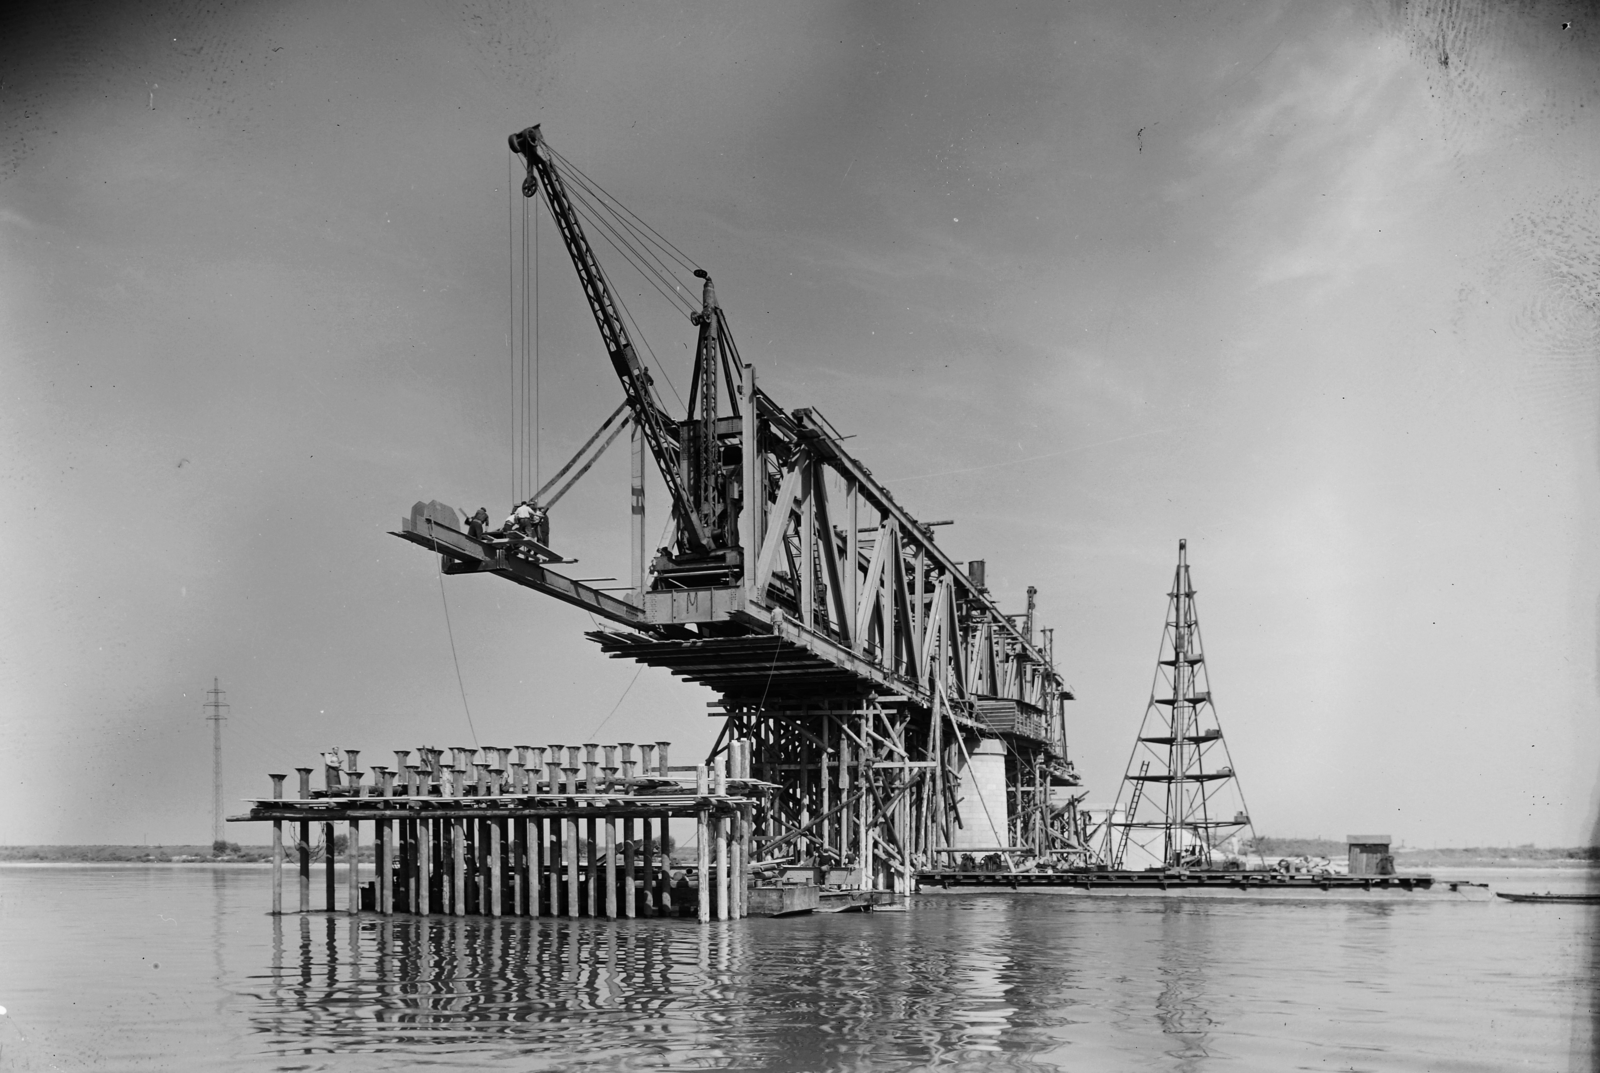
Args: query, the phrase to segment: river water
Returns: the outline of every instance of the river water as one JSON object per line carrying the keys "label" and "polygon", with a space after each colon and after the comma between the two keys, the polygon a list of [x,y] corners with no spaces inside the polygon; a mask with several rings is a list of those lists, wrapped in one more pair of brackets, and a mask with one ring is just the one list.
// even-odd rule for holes
{"label": "river water", "polygon": [[[756,919],[702,927],[691,921],[430,920],[318,914],[270,917],[268,871],[252,866],[6,866],[0,877],[0,1070],[745,1069],[811,1071],[939,1068],[1105,1070],[1590,1070],[1595,1056],[1591,960],[1597,935],[1594,909],[1430,895],[1332,899],[980,893],[918,897],[909,912]],[[1520,869],[1507,873],[1435,872],[1492,883],[1500,890],[1578,890],[1588,881],[1584,871]]]}

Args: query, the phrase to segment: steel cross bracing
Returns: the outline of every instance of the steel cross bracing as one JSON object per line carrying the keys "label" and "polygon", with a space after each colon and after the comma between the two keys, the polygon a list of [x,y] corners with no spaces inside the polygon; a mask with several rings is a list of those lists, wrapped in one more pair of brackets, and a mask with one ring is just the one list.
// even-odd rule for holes
{"label": "steel cross bracing", "polygon": [[1231,851],[1225,846],[1231,839],[1253,829],[1213,704],[1184,540],[1179,542],[1179,559],[1173,581],[1152,690],[1108,830],[1119,830],[1119,839],[1111,867],[1132,868],[1154,865],[1169,867],[1208,867],[1243,857],[1236,842]]}
{"label": "steel cross bracing", "polygon": [[[662,407],[610,302],[608,286],[566,195],[558,163],[535,127],[511,139],[530,164],[526,193],[544,189],[638,426],[671,495],[675,534],[631,593],[607,594],[464,532],[456,510],[437,502],[417,504],[396,535],[442,554],[447,573],[489,572],[580,606],[618,626],[589,633],[609,654],[660,667],[719,692],[726,722],[712,758],[731,737],[754,740],[753,769],[781,788],[756,823],[756,855],[857,886],[909,890],[916,872],[952,850],[962,829],[988,825],[1006,838],[1005,857],[1011,863],[1083,853],[1074,807],[1053,799],[1051,789],[1078,784],[1065,744],[1065,702],[1073,696],[1056,668],[1050,631],[1036,632],[1032,612],[1007,616],[983,586],[982,563],[957,564],[934,542],[931,526],[919,522],[842,445],[842,436],[814,409],[785,410],[758,386],[754,367],[741,361],[708,277],[699,313],[694,384],[685,421],[673,422]],[[963,776],[984,741],[1003,743],[1005,791],[991,800],[963,791]],[[640,472],[635,462],[633,535],[642,544]]]}

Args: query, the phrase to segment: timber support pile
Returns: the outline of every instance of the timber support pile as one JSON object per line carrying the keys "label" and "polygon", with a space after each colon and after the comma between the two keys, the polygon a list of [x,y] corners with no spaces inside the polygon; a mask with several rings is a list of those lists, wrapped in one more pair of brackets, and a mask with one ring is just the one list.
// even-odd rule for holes
{"label": "timber support pile", "polygon": [[[635,761],[632,744],[535,747],[416,749],[418,763],[409,763],[410,750],[395,751],[395,767],[372,766],[370,783],[363,785],[357,749],[323,755],[321,790],[312,788],[313,767],[299,767],[299,798],[284,798],[285,774],[272,774],[273,796],[255,800],[250,813],[229,820],[273,823],[273,913],[283,913],[284,875],[291,850],[298,866],[298,910],[312,909],[313,827],[320,831],[324,875],[323,910],[336,911],[335,865],[338,827],[345,833],[345,911],[383,914],[600,917],[695,916],[703,923],[746,916],[752,815],[770,788],[748,776],[746,743],[732,742],[723,766],[670,767],[667,742],[641,745]],[[698,859],[693,867],[674,868],[668,834],[670,820],[693,821]],[[363,836],[373,844],[371,879],[363,881],[360,857]]]}

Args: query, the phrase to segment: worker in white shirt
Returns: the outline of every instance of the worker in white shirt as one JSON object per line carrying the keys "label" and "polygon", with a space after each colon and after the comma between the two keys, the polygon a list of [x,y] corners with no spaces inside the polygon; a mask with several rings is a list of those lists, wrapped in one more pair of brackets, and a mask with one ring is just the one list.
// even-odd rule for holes
{"label": "worker in white shirt", "polygon": [[531,504],[531,499],[517,504],[512,512],[511,528],[531,538],[534,520],[534,510]]}

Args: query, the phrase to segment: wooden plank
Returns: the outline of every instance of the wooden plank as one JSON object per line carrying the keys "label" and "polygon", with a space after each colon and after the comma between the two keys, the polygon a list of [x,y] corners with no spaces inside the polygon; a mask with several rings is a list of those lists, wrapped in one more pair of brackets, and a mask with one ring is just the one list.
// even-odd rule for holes
{"label": "wooden plank", "polygon": [[450,857],[451,904],[454,916],[466,916],[466,881],[465,830],[464,821],[458,818],[451,821],[450,828]]}
{"label": "wooden plank", "polygon": [[347,913],[356,914],[360,912],[359,832],[359,821],[351,818],[347,823],[347,848],[346,852],[347,870]]}
{"label": "wooden plank", "polygon": [[598,916],[601,903],[599,896],[600,870],[597,819],[591,816],[586,820],[583,850],[586,863],[586,913],[591,918]]}
{"label": "wooden plank", "polygon": [[617,821],[615,817],[607,817],[605,821],[605,876],[606,888],[604,908],[606,919],[615,920],[618,915],[616,854],[617,850]]}
{"label": "wooden plank", "polygon": [[642,822],[643,878],[640,895],[641,899],[642,917],[655,915],[655,903],[653,891],[654,855],[652,839],[653,823],[651,817],[645,816]]}
{"label": "wooden plank", "polygon": [[698,921],[703,924],[709,923],[711,918],[710,885],[710,825],[708,812],[702,809],[696,815],[697,837]]}
{"label": "wooden plank", "polygon": [[574,817],[565,820],[565,860],[567,880],[567,917],[576,919],[580,914],[581,893],[580,888],[581,835],[579,818]]}
{"label": "wooden plank", "polygon": [[637,916],[635,887],[636,873],[636,847],[634,843],[634,819],[626,816],[623,820],[624,893],[623,900],[623,913],[625,918],[632,919]]}
{"label": "wooden plank", "polygon": [[413,911],[425,916],[430,915],[432,907],[430,903],[431,899],[432,825],[430,821],[422,820],[417,823],[416,882],[417,896],[413,903]]}
{"label": "wooden plank", "polygon": [[488,908],[489,915],[497,918],[503,915],[502,857],[504,850],[503,827],[505,819],[491,819],[487,824],[489,836],[488,847],[487,885],[489,889]]}

